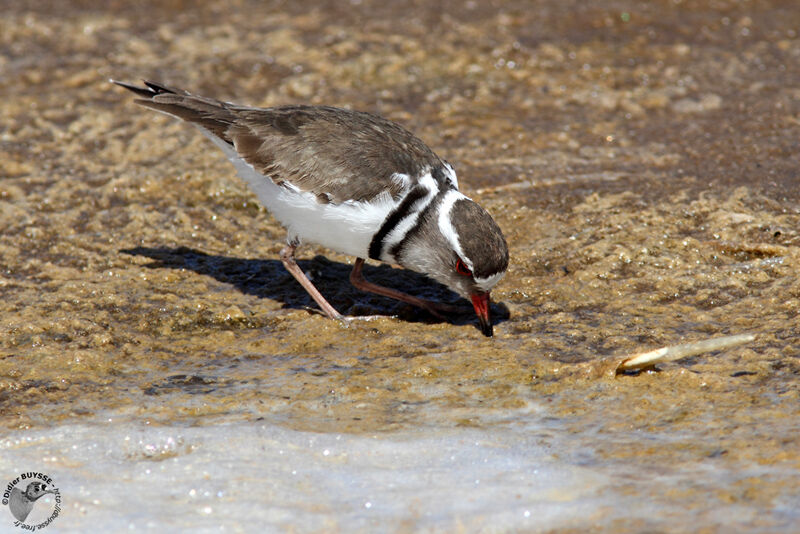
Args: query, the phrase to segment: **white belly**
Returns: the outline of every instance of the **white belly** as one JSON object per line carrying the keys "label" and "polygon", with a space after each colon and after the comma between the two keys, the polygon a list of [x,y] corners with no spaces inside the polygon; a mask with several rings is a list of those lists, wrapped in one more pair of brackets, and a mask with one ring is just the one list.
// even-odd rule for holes
{"label": "white belly", "polygon": [[316,243],[343,254],[364,258],[368,258],[368,249],[373,236],[378,230],[393,206],[390,195],[370,202],[356,202],[350,201],[340,204],[320,204],[312,194],[293,190],[289,188],[276,185],[270,180],[260,176],[260,183],[250,185],[261,201],[282,225],[287,228],[290,238],[297,237],[302,241]]}
{"label": "white belly", "polygon": [[276,185],[271,179],[262,175],[240,157],[230,145],[201,129],[216,145],[222,149],[236,168],[240,176],[245,179],[263,204],[287,230],[290,238],[298,238],[302,241],[315,243],[346,255],[367,258],[370,242],[395,204],[388,193],[369,202],[360,202],[350,201],[339,204],[318,202],[315,195],[289,187]]}

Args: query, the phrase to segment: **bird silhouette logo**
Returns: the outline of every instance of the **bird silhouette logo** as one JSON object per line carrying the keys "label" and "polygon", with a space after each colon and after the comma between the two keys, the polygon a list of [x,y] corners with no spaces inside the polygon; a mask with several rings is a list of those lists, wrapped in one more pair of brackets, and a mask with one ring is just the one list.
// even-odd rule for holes
{"label": "bird silhouette logo", "polygon": [[[15,525],[24,528],[32,527],[25,523],[34,509],[37,501],[46,495],[54,495],[49,501],[50,505],[54,507],[48,519],[36,525],[34,529],[40,529],[46,527],[59,515],[61,499],[59,490],[53,485],[50,477],[41,473],[23,473],[7,484],[3,496],[2,503],[8,506],[11,513],[16,520]],[[41,519],[43,509],[30,517]]]}
{"label": "bird silhouette logo", "polygon": [[18,520],[24,522],[33,508],[35,501],[47,494],[55,494],[53,490],[48,488],[46,484],[38,481],[35,481],[28,484],[24,492],[17,487],[12,488],[9,500],[9,506],[12,514]]}

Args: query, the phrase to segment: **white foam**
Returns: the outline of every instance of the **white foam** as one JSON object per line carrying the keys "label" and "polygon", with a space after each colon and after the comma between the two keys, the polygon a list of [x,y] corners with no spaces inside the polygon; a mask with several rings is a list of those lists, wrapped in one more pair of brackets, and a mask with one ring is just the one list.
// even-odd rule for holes
{"label": "white foam", "polygon": [[296,431],[260,423],[236,423],[202,428],[154,427],[128,422],[101,424],[79,424],[15,434],[0,441],[0,472],[10,475],[35,469],[50,474],[61,493],[63,511],[55,522],[60,532],[183,531],[201,532],[250,531],[257,526],[265,531],[375,531],[389,525],[410,525],[415,530],[455,531],[463,524],[498,529],[571,523],[565,507],[596,489],[603,479],[581,473],[581,468],[553,465],[548,449],[506,434],[473,430],[445,430],[373,436],[322,434]]}
{"label": "white foam", "polygon": [[[607,447],[610,442],[591,428],[578,436],[559,423],[542,423],[540,414],[519,411],[485,428],[456,428],[422,424],[418,429],[371,435],[330,434],[296,431],[262,422],[236,422],[205,426],[157,426],[115,418],[35,430],[16,430],[0,440],[0,473],[9,480],[19,472],[35,471],[49,474],[62,497],[62,512],[50,528],[54,532],[368,532],[383,531],[448,532],[544,532],[553,530],[614,531],[621,525],[640,525],[632,530],[691,530],[705,525],[718,530],[734,530],[756,519],[778,527],[800,520],[792,493],[785,493],[770,510],[757,501],[725,502],[715,500],[716,491],[748,477],[793,477],[797,472],[778,472],[776,468],[740,464],[734,472],[717,468],[714,461],[652,466],[646,459],[630,464],[612,461],[593,451],[592,446]],[[698,484],[709,489],[694,496],[711,499],[707,507],[689,507],[679,495]],[[10,513],[0,507],[0,531],[9,531],[12,525]],[[655,437],[637,436],[651,447]]]}

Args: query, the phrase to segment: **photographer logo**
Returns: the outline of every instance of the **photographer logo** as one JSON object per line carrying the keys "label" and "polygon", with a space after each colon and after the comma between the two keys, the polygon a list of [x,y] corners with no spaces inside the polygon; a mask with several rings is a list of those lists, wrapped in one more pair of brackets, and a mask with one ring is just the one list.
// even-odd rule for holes
{"label": "photographer logo", "polygon": [[43,529],[52,523],[58,516],[61,510],[61,497],[59,489],[54,485],[51,477],[43,473],[33,472],[27,472],[21,474],[6,484],[2,496],[2,504],[8,508],[13,519],[13,525],[25,530],[34,531]]}

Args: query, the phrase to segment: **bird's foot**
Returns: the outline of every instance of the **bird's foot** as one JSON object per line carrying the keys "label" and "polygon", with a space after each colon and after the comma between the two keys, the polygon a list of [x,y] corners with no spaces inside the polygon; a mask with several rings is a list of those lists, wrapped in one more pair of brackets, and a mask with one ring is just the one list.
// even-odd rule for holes
{"label": "bird's foot", "polygon": [[377,315],[366,315],[364,316],[344,316],[343,319],[346,322],[352,322],[361,321],[368,322],[391,317],[395,316]]}
{"label": "bird's foot", "polygon": [[393,317],[395,316],[381,315],[363,315],[353,316],[343,315],[337,312],[336,316],[333,316],[323,310],[316,308],[305,306],[304,309],[309,312],[315,314],[330,318],[339,322],[345,326],[349,326],[350,323],[357,321],[363,321],[367,322],[389,317]]}

